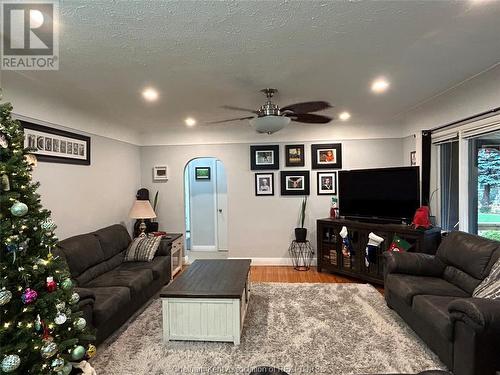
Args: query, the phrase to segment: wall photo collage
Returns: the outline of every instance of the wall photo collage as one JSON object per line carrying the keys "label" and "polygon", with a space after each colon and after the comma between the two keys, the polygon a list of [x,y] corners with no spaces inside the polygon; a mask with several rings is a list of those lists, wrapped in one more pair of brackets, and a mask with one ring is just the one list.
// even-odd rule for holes
{"label": "wall photo collage", "polygon": [[[255,173],[255,196],[271,196],[275,195],[274,172],[268,172],[280,169],[279,156],[280,149],[279,145],[252,145],[250,148],[251,171],[269,171],[265,172]],[[311,153],[312,169],[342,169],[342,146],[339,142],[332,144],[311,144]],[[302,195],[310,195],[310,170],[284,170],[280,172],[280,194],[285,196]],[[316,171],[317,183],[317,195],[337,195],[337,171]],[[285,145],[285,167],[305,167],[305,148],[304,144],[295,144],[293,145]]]}

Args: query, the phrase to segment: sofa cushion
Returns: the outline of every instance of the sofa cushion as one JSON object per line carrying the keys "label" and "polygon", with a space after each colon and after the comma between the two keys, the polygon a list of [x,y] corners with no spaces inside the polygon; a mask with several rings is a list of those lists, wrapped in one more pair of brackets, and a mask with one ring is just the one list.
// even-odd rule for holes
{"label": "sofa cushion", "polygon": [[88,283],[92,280],[109,271],[115,268],[120,265],[123,261],[124,257],[124,252],[118,254],[107,260],[103,261],[88,269],[76,278],[78,285],[84,285]]}
{"label": "sofa cushion", "polygon": [[131,241],[130,236],[127,230],[123,225],[116,224],[111,226],[98,230],[94,233],[98,239],[101,245],[102,249],[104,253],[105,259],[109,259],[125,250],[128,246]]}
{"label": "sofa cushion", "polygon": [[147,288],[149,284],[153,281],[153,275],[151,269],[124,270],[114,269],[96,278],[84,286],[88,288],[120,286],[130,288],[132,297],[137,294],[141,293],[141,290]]}
{"label": "sofa cushion", "polygon": [[131,298],[130,290],[125,287],[98,287],[93,289],[95,296],[95,301],[93,311],[93,321],[95,326],[98,326],[112,318],[115,314],[121,310],[125,310],[128,304],[130,304]]}
{"label": "sofa cushion", "polygon": [[167,273],[169,273],[170,267],[170,257],[164,256],[157,256],[150,262],[126,262],[121,264],[117,269],[121,270],[125,270],[134,271],[144,269],[148,269],[152,271],[154,280],[156,280]]}
{"label": "sofa cushion", "polygon": [[126,251],[125,260],[127,262],[145,261],[150,262],[154,257],[157,251],[160,244],[161,238],[160,236],[156,237],[139,237],[135,238]]}
{"label": "sofa cushion", "polygon": [[75,278],[82,274],[86,270],[98,264],[104,260],[104,254],[101,245],[96,236],[92,234],[84,234],[68,238],[58,243],[58,248],[64,257],[68,265],[72,277]]}
{"label": "sofa cushion", "polygon": [[453,325],[448,310],[448,306],[450,302],[457,299],[457,297],[438,296],[428,295],[418,295],[413,298],[413,310],[417,316],[429,325],[432,329],[443,337],[450,341],[453,339]]}
{"label": "sofa cushion", "polygon": [[465,291],[471,296],[474,290],[481,282],[481,280],[476,279],[463,271],[453,266],[446,266],[442,277],[447,281],[457,286]]}
{"label": "sofa cushion", "polygon": [[489,272],[492,265],[491,258],[496,251],[500,251],[500,242],[491,240],[467,233],[455,231],[448,234],[441,243],[437,251],[437,257],[447,264],[456,267],[476,279],[483,280]]}
{"label": "sofa cushion", "polygon": [[463,290],[441,278],[430,277],[399,274],[390,274],[386,277],[385,288],[389,290],[396,296],[405,301],[405,304],[412,305],[413,296],[420,295],[452,296],[455,297],[468,297],[469,295]]}

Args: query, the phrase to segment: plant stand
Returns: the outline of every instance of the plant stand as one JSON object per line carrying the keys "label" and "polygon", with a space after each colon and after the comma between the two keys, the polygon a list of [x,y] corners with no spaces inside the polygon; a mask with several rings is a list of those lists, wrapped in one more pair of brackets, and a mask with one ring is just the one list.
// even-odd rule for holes
{"label": "plant stand", "polygon": [[294,269],[298,271],[306,271],[310,269],[311,264],[314,253],[314,251],[309,241],[300,242],[293,240],[288,250],[293,262]]}

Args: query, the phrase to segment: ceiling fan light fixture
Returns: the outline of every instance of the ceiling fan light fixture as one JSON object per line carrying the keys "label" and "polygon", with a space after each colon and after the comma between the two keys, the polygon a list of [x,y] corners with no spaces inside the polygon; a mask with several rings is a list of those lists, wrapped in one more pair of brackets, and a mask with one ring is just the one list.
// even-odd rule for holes
{"label": "ceiling fan light fixture", "polygon": [[269,116],[257,117],[249,120],[250,124],[257,132],[262,133],[272,134],[282,129],[287,126],[291,122],[290,118],[282,116],[277,116],[271,115]]}

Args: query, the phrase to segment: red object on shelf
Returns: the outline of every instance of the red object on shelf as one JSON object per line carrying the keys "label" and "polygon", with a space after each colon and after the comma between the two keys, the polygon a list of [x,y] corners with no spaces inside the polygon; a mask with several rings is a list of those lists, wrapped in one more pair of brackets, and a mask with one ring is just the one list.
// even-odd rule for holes
{"label": "red object on shelf", "polygon": [[412,225],[416,228],[423,227],[421,228],[429,229],[432,225],[430,221],[429,207],[427,206],[421,206],[421,207],[417,209],[412,222]]}
{"label": "red object on shelf", "polygon": [[149,233],[151,234],[155,237],[162,236],[166,235],[167,233],[163,231],[155,231],[157,232],[153,232]]}

